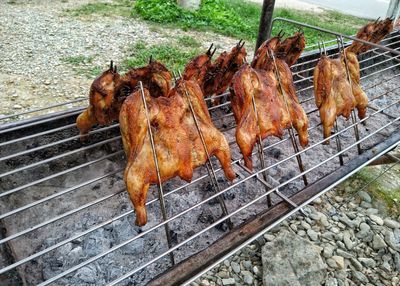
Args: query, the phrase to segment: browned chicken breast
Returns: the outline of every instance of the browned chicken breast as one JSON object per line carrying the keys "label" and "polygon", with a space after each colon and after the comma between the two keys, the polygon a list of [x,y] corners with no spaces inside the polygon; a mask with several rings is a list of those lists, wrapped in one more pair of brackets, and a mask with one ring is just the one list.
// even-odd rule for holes
{"label": "browned chicken breast", "polygon": [[[202,91],[196,82],[180,80],[167,97],[153,98],[146,88],[144,91],[146,99],[160,172],[162,183],[177,176],[187,181],[191,181],[194,168],[205,164],[208,159],[189,106],[185,91],[186,89],[191,101],[201,131],[204,137],[206,147],[209,155],[217,157],[221,164],[227,178],[232,180],[236,177],[231,166],[231,156],[228,143],[223,135],[213,124],[204,101]],[[124,176],[128,191],[136,213],[136,224],[142,226],[146,224],[147,218],[145,204],[149,185],[158,183],[156,170],[152,152],[145,110],[140,91],[136,91],[128,97],[122,106],[120,114],[120,125],[124,147],[128,160]]]}

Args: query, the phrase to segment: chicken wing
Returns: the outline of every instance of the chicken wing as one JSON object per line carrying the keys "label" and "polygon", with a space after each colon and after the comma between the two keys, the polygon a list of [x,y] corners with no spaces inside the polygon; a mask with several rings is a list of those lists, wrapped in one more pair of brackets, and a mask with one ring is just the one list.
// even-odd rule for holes
{"label": "chicken wing", "polygon": [[[194,81],[180,80],[167,97],[153,98],[147,89],[144,90],[151,126],[161,179],[164,182],[174,177],[178,176],[184,180],[188,181],[192,180],[193,170],[197,167],[203,165],[207,162],[208,158],[192,115],[186,93],[190,99],[201,131],[203,135],[209,156],[215,155],[219,160],[227,178],[232,180],[236,177],[231,166],[231,156],[228,143],[223,135],[213,124],[204,101],[201,89]],[[147,222],[145,203],[149,186],[158,182],[157,176],[148,129],[148,125],[144,105],[142,100],[141,91],[136,91],[128,97],[122,106],[120,114],[120,125],[124,148],[128,158],[128,162],[125,170],[124,177],[129,195],[136,211],[136,224],[143,227]]]}

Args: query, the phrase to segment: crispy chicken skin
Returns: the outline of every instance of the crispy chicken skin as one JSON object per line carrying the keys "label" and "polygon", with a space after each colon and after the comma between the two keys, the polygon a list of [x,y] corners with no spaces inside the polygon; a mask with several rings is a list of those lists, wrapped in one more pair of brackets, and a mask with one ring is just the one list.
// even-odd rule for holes
{"label": "crispy chicken skin", "polygon": [[277,36],[270,39],[263,43],[256,52],[255,56],[253,59],[251,67],[259,69],[268,69],[271,63],[269,57],[270,59],[269,51],[273,51],[277,59],[280,59],[285,61],[289,67],[293,65],[297,61],[305,47],[306,43],[304,33],[297,32],[292,36],[287,38],[283,41],[281,41],[283,34],[279,33]]}
{"label": "crispy chicken skin", "polygon": [[206,53],[199,55],[194,58],[187,64],[186,64],[182,77],[185,80],[192,80],[198,83],[200,87],[202,87],[204,82],[204,79],[209,68],[211,67],[212,63],[211,59],[214,54],[216,50],[216,47],[213,52],[212,50],[213,44],[212,44]]}
{"label": "crispy chicken skin", "polygon": [[[257,51],[250,68],[248,64],[243,65],[233,78],[230,90],[232,108],[237,125],[236,134],[236,140],[243,155],[246,167],[252,169],[252,165],[251,154],[258,136],[262,139],[272,135],[281,138],[283,134],[283,130],[293,126],[298,132],[301,145],[304,147],[308,144],[308,118],[297,98],[292,75],[287,61],[293,64],[298,58],[305,45],[303,34],[299,33],[281,43],[281,36],[279,35],[263,43]],[[280,48],[281,53],[273,61],[272,55]],[[255,114],[252,98],[254,98],[257,114]],[[289,47],[291,44],[294,48]]]}
{"label": "crispy chicken skin", "polygon": [[[314,71],[314,91],[315,101],[320,113],[321,122],[323,126],[323,130],[324,138],[330,137],[333,126],[337,117],[341,115],[348,119],[353,108],[357,108],[358,112],[358,117],[361,119],[365,118],[368,102],[368,98],[360,86],[360,68],[357,55],[371,49],[370,45],[354,41],[351,45],[344,50],[337,59],[331,59],[326,56],[322,56],[317,65]],[[391,19],[387,19],[382,21],[377,21],[368,24],[361,28],[357,34],[358,38],[372,42],[377,43],[383,39],[392,30],[393,26]],[[327,140],[326,144],[330,144]]]}
{"label": "crispy chicken skin", "polygon": [[275,51],[276,57],[285,61],[289,67],[296,63],[306,45],[306,41],[303,32],[297,32],[292,36],[287,38],[276,47]]}
{"label": "crispy chicken skin", "polygon": [[[280,73],[283,90],[280,89],[276,74],[274,69],[267,70],[253,69],[246,63],[234,76],[230,90],[231,98],[231,105],[237,125],[236,134],[236,140],[243,155],[246,167],[253,169],[251,154],[258,136],[263,139],[269,136],[275,136],[281,138],[283,134],[283,130],[293,126],[297,131],[299,135],[301,145],[305,147],[308,143],[308,119],[304,111],[299,103],[295,93],[291,72],[284,60],[276,63]],[[254,97],[257,114],[255,114],[252,98]]]}
{"label": "crispy chicken skin", "polygon": [[337,116],[342,115],[347,118],[349,118],[351,111],[355,107],[357,103],[352,93],[351,87],[347,79],[346,71],[343,67],[341,60],[339,59],[334,60],[330,59],[326,56],[322,56],[317,65],[314,71],[314,91],[316,104],[319,109],[321,121],[323,128],[324,138],[329,137]]}
{"label": "crispy chicken skin", "polygon": [[[204,101],[202,92],[198,84],[193,81],[180,80],[167,97],[153,98],[147,89],[144,90],[156,151],[162,183],[176,176],[189,182],[192,178],[193,171],[196,167],[206,164],[207,156],[193,118],[185,93],[186,88],[190,99],[210,156],[216,156],[220,162],[227,178],[232,181],[236,176],[231,166],[231,156],[228,143],[223,135],[213,124]],[[134,206],[136,214],[136,224],[141,227],[147,223],[147,217],[145,205],[149,185],[158,183],[157,176],[148,129],[146,114],[140,91],[136,91],[129,96],[122,105],[120,116],[120,125],[123,141],[124,149],[127,155],[128,161],[124,174],[124,178],[130,198]]]}
{"label": "crispy chicken skin", "polygon": [[234,75],[244,63],[247,53],[244,47],[245,42],[240,41],[236,46],[234,46],[230,52],[223,51],[207,70],[202,87],[205,96],[210,96],[214,94],[219,95],[225,92],[229,86]]}
{"label": "crispy chicken skin", "polygon": [[118,117],[120,105],[122,102],[115,100],[114,95],[115,88],[120,79],[120,76],[116,69],[111,61],[110,67],[94,80],[90,88],[89,99],[89,106],[83,113],[78,116],[76,123],[81,135],[81,139],[86,139],[88,131],[96,124],[105,125],[109,124]]}
{"label": "crispy chicken skin", "polygon": [[112,62],[109,69],[104,72],[94,80],[91,86],[89,96],[89,107],[81,114],[77,117],[77,126],[81,135],[81,140],[87,139],[87,134],[93,126],[97,124],[102,125],[108,125],[119,118],[119,114],[121,106],[125,99],[133,90],[137,89],[138,82],[142,81],[144,86],[149,89],[153,97],[165,96],[169,93],[171,86],[171,75],[164,65],[156,61],[150,60],[149,64],[144,67],[129,70],[124,76],[120,76]]}

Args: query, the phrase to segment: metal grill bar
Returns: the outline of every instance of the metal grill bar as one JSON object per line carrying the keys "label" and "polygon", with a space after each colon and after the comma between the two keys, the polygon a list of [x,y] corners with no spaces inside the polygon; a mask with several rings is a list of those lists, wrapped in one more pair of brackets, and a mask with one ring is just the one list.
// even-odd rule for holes
{"label": "metal grill bar", "polygon": [[[147,105],[143,87],[142,81],[139,81],[139,86],[142,99],[145,111],[147,121],[148,133],[150,140],[153,158],[157,174],[158,186],[158,196],[160,204],[163,220],[166,221],[168,217],[166,211],[164,195],[162,184],[158,158],[154,141],[153,134],[151,127],[149,112]],[[166,234],[168,246],[170,249],[172,246],[172,244],[170,228],[168,222],[164,226]],[[170,258],[173,266],[175,262],[174,256],[172,252],[170,252]]]}
{"label": "metal grill bar", "polygon": [[[177,249],[195,238],[199,236],[213,227],[222,222],[226,219],[236,214],[259,201],[271,193],[309,172],[312,170],[317,168],[329,161],[337,157],[338,153],[325,160],[318,164],[312,167],[308,170],[294,177],[274,188],[268,192],[263,194],[259,197],[246,204],[238,209],[234,211],[226,217],[220,219],[209,226],[203,229],[188,239],[185,240],[175,246],[164,253],[152,259],[148,262],[137,268],[125,274],[124,275],[108,284],[106,285],[111,286],[116,285],[132,275],[153,263],[166,255],[170,252]],[[400,120],[400,116],[396,120],[380,128],[379,131],[384,129],[388,126]],[[357,142],[351,145],[340,152],[341,153],[350,149],[358,144]],[[256,172],[247,178],[253,177],[271,167],[266,168],[266,169]],[[360,140],[362,141],[375,134],[371,134]],[[47,281],[38,285],[48,285]],[[228,188],[222,191],[221,194],[227,191]],[[196,205],[192,208],[197,207]]]}
{"label": "metal grill bar", "polygon": [[79,99],[63,103],[53,105],[41,108],[30,110],[23,112],[15,114],[9,115],[4,116],[0,117],[0,120],[3,120],[8,119],[14,117],[18,117],[24,115],[41,111],[51,109],[62,106],[79,102],[85,101],[88,99],[86,98],[81,98],[83,99]]}
{"label": "metal grill bar", "polygon": [[121,135],[113,138],[104,140],[93,144],[89,146],[84,147],[64,153],[44,160],[22,167],[0,174],[0,178],[1,178],[20,172],[40,165],[46,163],[65,157],[69,155],[88,150],[89,149],[106,144],[112,142],[117,141],[121,139]]}
{"label": "metal grill bar", "polygon": [[113,157],[124,154],[124,150],[121,150],[114,153],[105,156],[98,159],[87,162],[82,164],[65,170],[43,178],[37,180],[10,190],[0,193],[0,198],[14,193],[27,188],[38,184],[44,182],[62,175],[64,175],[74,171],[94,164]]}
{"label": "metal grill bar", "polygon": [[[391,107],[399,103],[400,101],[400,100],[399,100],[375,112],[367,117],[361,121],[356,124],[358,124],[381,112],[386,109]],[[176,189],[166,194],[167,197],[170,194],[180,190],[183,189],[191,184],[191,183],[188,183],[179,188]],[[29,261],[38,256],[35,256],[30,259],[21,263],[17,262],[19,264],[17,264],[11,268],[3,268],[7,271]],[[104,224],[101,224],[101,225],[90,230],[79,236],[80,237],[101,227]],[[352,127],[353,126],[349,126],[336,134],[335,134],[330,137],[333,137],[337,136],[341,133]],[[283,141],[290,139],[288,138],[285,139],[265,148],[265,150],[279,144]],[[59,246],[60,246],[71,241],[76,238],[75,236],[73,239],[69,239],[66,241],[62,242]],[[207,177],[208,176],[203,176],[193,181],[192,183],[196,182]],[[127,212],[121,216],[123,217],[133,212],[131,211]],[[145,205],[147,205],[156,201],[157,200],[152,200]],[[232,164],[236,164],[239,160],[232,162]],[[55,248],[52,248],[47,251],[53,250]],[[0,269],[0,274],[3,273]],[[216,170],[220,172],[221,169]],[[279,163],[283,163],[282,160],[281,162],[277,162]],[[46,252],[41,253],[44,254],[48,252]],[[115,221],[113,220],[108,223]],[[256,152],[253,152],[253,156],[254,154]]]}
{"label": "metal grill bar", "polygon": [[[157,253],[156,257],[145,262],[135,267],[135,269],[128,271],[122,276],[110,283],[110,285],[114,285],[119,282],[140,271],[159,259],[171,254],[184,245],[198,237],[213,227],[230,218],[234,215],[247,208],[254,205],[254,203],[259,201],[273,193],[283,199],[284,201],[291,209],[290,213],[294,213],[306,204],[298,203],[279,191],[279,189],[309,173],[337,157],[340,157],[347,152],[347,154],[352,154],[350,150],[359,143],[368,140],[378,134],[381,136],[387,136],[380,132],[393,124],[397,128],[400,118],[393,116],[389,110],[390,108],[397,107],[400,101],[399,100],[387,105],[370,114],[365,118],[346,127],[341,130],[338,130],[338,126],[335,127],[335,133],[328,138],[318,142],[301,151],[295,151],[288,156],[285,155],[285,158],[267,167],[262,166],[260,170],[238,181],[204,200],[191,206],[183,211],[147,230],[111,248],[76,265],[71,268],[66,270],[44,282],[40,285],[47,285],[79,269],[80,268],[93,262],[136,240],[164,225],[164,227],[170,222],[189,213],[196,208],[203,205],[230,190],[241,185],[252,178],[255,178],[257,183],[260,183],[264,186],[269,187],[269,184],[259,176],[259,174],[283,164],[289,160],[293,160],[297,156],[309,151],[331,138],[339,139],[340,134],[348,131],[356,126],[361,126],[360,124],[365,122],[374,116],[381,115],[386,116],[384,120],[389,119],[391,121],[368,135],[343,149],[339,148],[338,152],[333,155],[324,161],[313,166],[305,171],[300,171],[300,173],[288,180],[286,180],[260,196],[248,203],[235,209],[232,213],[225,215],[205,228],[176,245],[165,252]],[[0,270],[0,274],[6,272],[54,250],[61,246],[78,238],[89,234],[96,230],[101,228],[115,221],[117,221],[125,217],[130,214],[133,214],[133,210],[129,211],[98,224],[82,232],[53,245],[20,260]],[[55,217],[50,218],[45,221],[28,228],[20,231],[0,240],[0,244],[8,242],[27,234],[33,231],[38,230],[42,227],[47,226],[71,215],[76,214],[88,208],[107,201],[107,200],[120,194],[122,190],[119,190],[117,193],[111,194],[95,200],[73,209]],[[18,190],[24,189],[28,187],[61,175],[62,174],[67,174],[84,166],[89,166],[91,162],[86,163],[46,177],[2,193],[0,194],[0,198],[10,194],[14,193]],[[189,186],[193,186],[204,179],[210,179],[210,174],[200,176],[192,181],[191,183],[185,183],[165,194],[165,197],[184,189]],[[399,65],[392,65],[389,67],[378,68],[383,65],[387,65],[390,62],[385,59],[382,65],[376,64],[369,64],[368,59],[364,59],[367,65],[378,69],[378,71],[370,73],[363,77],[364,78],[381,73],[386,70],[393,69]],[[290,134],[286,138],[270,145],[266,147],[262,146],[262,151],[267,150],[276,146],[285,146],[283,145],[279,145],[292,139],[297,135],[291,137]],[[123,153],[123,150],[117,152],[92,161],[100,161]],[[40,132],[44,135],[49,134],[52,132],[62,131],[64,127],[62,127]],[[55,147],[61,140],[42,146],[37,151],[42,150],[48,147]],[[385,95],[393,92],[396,88],[391,89],[369,100],[372,101]],[[363,90],[366,90],[394,79],[400,74],[397,74],[382,83],[374,84]],[[231,119],[233,114],[231,113],[213,119],[212,121],[224,119],[224,118]],[[241,159],[237,160],[233,160],[231,163],[243,169],[240,163]],[[153,204],[160,199],[155,198],[146,202],[146,206]],[[212,108],[211,110],[215,110],[218,108],[229,104],[229,102],[224,103]],[[317,112],[319,109],[313,109],[307,112],[307,114],[311,114]],[[318,124],[309,128],[309,131],[316,129],[321,124]],[[305,91],[311,89],[312,85],[297,91]],[[28,153],[23,153],[16,155],[14,153],[10,159]],[[234,126],[223,129],[225,132],[236,127]],[[70,153],[68,153],[58,155],[60,159]],[[234,140],[228,143],[232,146],[236,144]],[[222,171],[222,168],[217,168],[214,173]],[[0,146],[4,146],[11,143],[3,142]],[[73,151],[75,153],[82,151],[81,148]],[[32,149],[21,152],[33,152]],[[321,194],[327,191],[329,189],[323,189]],[[20,138],[12,140],[19,140],[15,142],[23,141]],[[288,216],[284,215],[279,221],[282,220]],[[25,128],[27,125],[21,125],[20,128]],[[40,162],[46,163],[51,161],[46,161],[47,159]],[[220,97],[224,96],[229,93],[223,93]],[[257,154],[257,151],[253,151],[252,155]],[[72,187],[73,188],[78,188],[79,184]],[[370,69],[366,67],[365,71],[369,71]],[[40,120],[31,126],[38,124]],[[21,207],[24,208],[30,205],[30,204]],[[120,138],[116,137],[113,139],[117,140]],[[391,117],[396,117],[392,121]],[[45,200],[50,199],[47,196]],[[305,72],[303,71],[299,71],[298,73]],[[371,106],[368,108],[376,108]],[[71,116],[70,112],[67,116]],[[69,189],[63,190],[61,191],[63,192]],[[37,201],[32,203],[37,204]],[[375,54],[373,57],[377,58]],[[26,137],[33,136],[34,135],[30,135]],[[96,146],[102,146],[100,144]],[[210,159],[209,161],[212,167]],[[34,136],[39,137],[40,135]]]}
{"label": "metal grill bar", "polygon": [[[284,159],[266,168],[256,172],[241,180],[233,184],[221,191],[207,198],[201,202],[183,211],[176,215],[171,217],[165,221],[156,225],[132,238],[122,243],[111,248],[107,251],[95,256],[80,264],[75,266],[44,282],[38,285],[47,285],[90,263],[94,261],[139,238],[161,226],[185,214],[195,208],[206,203],[211,200],[250,179],[260,173],[277,166],[293,158],[298,155],[310,150],[316,146],[323,143],[353,127],[353,124],[330,136]],[[360,142],[356,142],[334,155],[305,171],[283,183],[271,190],[265,193],[250,203],[245,205],[243,209],[249,205],[251,205],[267,195],[291,182],[305,174],[317,168],[355,146]],[[400,116],[397,119],[392,121],[370,134],[360,140],[362,142],[376,134],[387,127],[400,120]],[[381,111],[400,102],[400,99],[394,103],[386,107],[355,123],[358,124],[365,121],[372,116],[377,114]],[[181,246],[181,244],[177,244],[166,252],[160,257],[153,261],[153,262],[175,250]],[[229,214],[228,216],[217,221],[219,223],[213,223],[212,227],[222,222],[227,218],[232,216],[240,210],[236,210]],[[133,273],[131,271],[125,278],[130,276],[144,267],[142,266]],[[193,235],[191,239],[195,238]],[[197,237],[200,234],[196,234]],[[0,274],[2,273],[0,269]]]}

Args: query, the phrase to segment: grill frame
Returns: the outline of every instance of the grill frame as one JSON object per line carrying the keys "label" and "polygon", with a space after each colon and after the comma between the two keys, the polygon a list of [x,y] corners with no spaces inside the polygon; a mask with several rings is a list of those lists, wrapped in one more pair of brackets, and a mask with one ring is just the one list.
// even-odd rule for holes
{"label": "grill frame", "polygon": [[[201,260],[204,262],[201,267],[201,271],[191,279],[187,281],[188,277],[182,278],[181,276],[179,281],[175,276],[175,284],[186,282],[188,283],[198,277],[217,263],[255,239],[292,214],[300,210],[302,206],[307,204],[332,188],[340,182],[379,156],[385,153],[399,143],[400,139],[399,135],[394,134],[393,136],[389,137],[379,145],[364,151],[363,155],[359,156],[359,159],[348,162],[345,166],[338,169],[338,174],[333,174],[327,177],[322,178],[317,182],[303,189],[298,191],[298,193],[304,192],[304,199],[295,196],[289,198],[276,192],[282,185],[286,185],[293,180],[301,179],[302,174],[297,175],[296,177],[286,181],[264,194],[262,198],[267,197],[268,193],[270,194],[275,193],[282,199],[279,203],[275,204],[271,211],[276,207],[284,205],[289,210],[289,213],[282,212],[275,221],[270,221],[266,224],[261,224],[262,227],[254,228],[251,236],[241,240],[239,244],[230,244],[228,248],[218,253],[218,257],[214,257],[207,261]],[[72,109],[21,121],[8,123],[0,126],[0,135],[6,136],[6,142],[13,142],[13,136],[23,133],[28,132],[30,136],[37,136],[45,131],[47,127],[54,127],[59,131],[66,127],[65,122],[73,122],[77,114],[81,112],[83,108],[78,107]],[[294,74],[297,79],[296,81],[298,94],[309,89],[305,83],[311,79],[307,75],[302,78],[298,76],[305,71],[309,74],[312,72],[311,65],[315,59],[316,52],[305,53],[300,59],[298,64],[294,65]],[[84,265],[81,263],[72,267],[67,270],[71,273],[94,261],[103,256],[114,251],[114,247],[108,251],[92,257],[88,260],[86,260]],[[74,153],[84,152],[89,149],[99,146],[108,142],[118,141],[120,136],[113,137],[87,146],[84,146],[79,149],[75,149]],[[171,269],[176,272],[169,273],[178,273],[184,270],[191,275],[198,272],[200,269],[190,269],[182,265],[188,262],[192,258],[189,258]],[[27,151],[23,151],[16,155],[12,155],[13,157],[22,156],[32,152],[36,152],[62,143],[53,142],[46,145],[33,148]],[[12,264],[10,266],[0,269],[0,274],[5,273],[33,259],[32,255]],[[100,202],[108,199],[123,192],[125,190],[118,190],[117,192],[86,205],[81,206],[77,209],[71,210],[75,213]],[[133,270],[113,281],[108,285],[114,285],[120,282],[144,268],[149,262],[142,264],[140,267]],[[131,239],[137,239],[154,230],[159,227],[167,225],[168,222],[172,221],[177,217],[175,215],[140,234]],[[204,179],[209,179],[209,175],[206,174],[194,179],[191,183],[173,190],[166,194],[167,196],[180,190],[197,183]],[[13,193],[15,193],[23,189],[31,187],[33,182],[29,184],[22,186],[0,193],[0,199]],[[21,233],[13,234],[0,240],[0,244],[6,243],[33,230],[31,229],[26,229]],[[257,179],[259,184],[265,187],[265,182],[262,182],[262,179],[257,177],[257,174],[261,174],[264,170],[258,170],[255,174],[250,174],[240,183],[236,182],[235,184],[239,185],[253,177]],[[65,240],[62,244],[58,243],[46,249],[47,252],[40,251],[35,253],[34,256],[38,257],[55,249],[67,243]],[[201,202],[202,205],[226,192],[228,188],[234,188],[230,186],[214,194]],[[195,235],[201,233],[218,225],[227,219],[227,217],[222,217],[205,228]],[[115,123],[114,125],[97,129],[91,132],[91,136],[107,130],[112,130],[119,126]],[[75,190],[84,185],[90,184],[88,181],[79,186],[72,187],[63,191],[51,198],[61,196]],[[393,32],[389,38],[392,41],[395,37],[396,51],[398,55],[400,32]],[[273,146],[278,145],[290,140],[290,136],[274,144],[265,146],[265,140],[263,146],[264,152]],[[23,210],[19,208],[10,212],[0,215],[0,220],[13,215]],[[249,221],[245,226],[236,225],[234,231],[226,233],[226,237],[235,231],[239,231],[257,220]],[[123,214],[108,220],[95,227],[102,227],[116,220],[127,214]],[[301,155],[314,147],[312,146],[294,153],[290,157],[291,159]],[[105,160],[122,154],[124,150],[120,150],[115,153],[110,154],[103,158],[93,160]],[[63,276],[57,275],[39,285],[46,285],[56,281]],[[355,142],[351,148],[348,147],[342,150],[342,153],[336,153],[331,159],[335,158],[356,146],[359,142]],[[386,49],[378,45],[379,49],[386,51],[383,54],[375,55],[377,59],[383,56],[389,56],[385,53],[391,53]],[[330,56],[334,56],[337,52],[337,48],[333,47],[327,51]],[[341,129],[338,133],[331,136],[333,138],[347,130],[351,129],[354,126],[349,126],[345,129]],[[214,123],[227,117],[232,116],[232,114],[226,114],[219,118],[213,118]],[[0,179],[11,175],[14,173],[7,172],[0,174]],[[215,107],[209,109],[214,110],[230,104],[227,102]],[[74,234],[71,238],[84,235],[91,229],[83,231],[81,234]],[[22,116],[26,114],[46,110],[42,108],[40,110],[36,110],[29,112],[24,112],[20,114]],[[0,158],[0,162],[9,160],[11,157],[7,155]],[[157,280],[153,281],[154,285],[157,285],[157,281],[163,281],[167,276],[162,276]],[[117,170],[104,175],[105,177],[122,171],[123,170]],[[233,160],[232,164],[243,169],[243,166],[238,165],[237,160]],[[302,100],[303,104],[313,99],[313,96]],[[196,204],[183,212],[188,213],[197,206]],[[93,162],[85,162],[80,168],[93,164]],[[398,56],[388,58],[388,61],[398,60]],[[268,212],[258,214],[263,218],[268,216]],[[155,203],[158,199],[149,200],[147,204]],[[173,251],[167,251],[160,254],[164,256]],[[12,117],[11,115],[0,118],[6,120]],[[288,156],[278,163],[282,165],[282,161],[289,160]],[[373,59],[370,57],[365,59],[365,63]],[[389,67],[391,68],[400,66],[400,63]],[[68,104],[79,102],[82,100],[65,103]],[[49,162],[58,158],[53,156],[50,161],[44,162]],[[350,172],[347,175],[343,174],[344,170]],[[60,107],[58,104],[48,108]],[[51,218],[57,221],[63,218]],[[395,122],[398,123],[399,117],[396,117]],[[93,181],[101,180],[101,176]],[[373,48],[369,53],[376,52]],[[400,76],[400,73],[394,76],[393,78]],[[372,114],[377,114],[380,112],[374,111]],[[335,148],[333,142],[331,142],[332,148]],[[36,206],[34,205],[29,205],[25,208]],[[74,139],[67,138],[66,142]],[[224,133],[232,129],[227,128]],[[60,158],[66,156],[64,152]],[[311,113],[317,112],[317,110],[312,110]],[[366,77],[374,75],[373,72]],[[267,171],[272,166],[267,166]],[[0,146],[4,146],[4,143],[0,143]],[[215,172],[221,172],[220,168]],[[182,215],[182,211],[176,215]],[[215,241],[223,241],[224,238]],[[357,125],[361,122],[358,119]],[[305,172],[309,173],[310,168]],[[68,123],[71,127],[73,123]],[[239,212],[237,209],[233,213]],[[126,213],[132,213],[132,210]],[[361,71],[365,73],[365,69]],[[235,145],[235,141],[231,145]],[[16,173],[15,170],[10,171]],[[309,61],[310,57],[313,60]],[[318,129],[318,126],[313,127]],[[43,164],[44,161],[39,161]],[[233,216],[231,211],[230,216]],[[122,244],[127,244],[127,241]],[[176,243],[174,248],[177,248]],[[164,280],[172,282],[171,280]],[[389,42],[391,45],[393,42]],[[367,114],[371,116],[371,113]],[[368,117],[365,121],[371,117]],[[72,241],[72,239],[67,240]]]}

